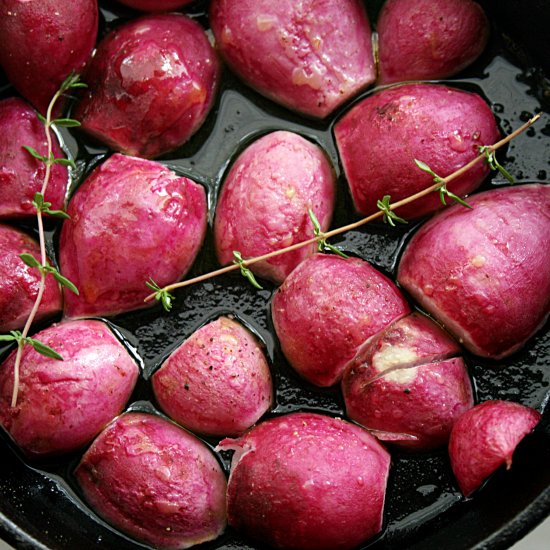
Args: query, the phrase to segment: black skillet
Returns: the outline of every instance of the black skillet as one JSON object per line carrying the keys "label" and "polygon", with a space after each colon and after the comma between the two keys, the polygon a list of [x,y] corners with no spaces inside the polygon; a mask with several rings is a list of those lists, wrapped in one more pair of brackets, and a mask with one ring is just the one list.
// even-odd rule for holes
{"label": "black skillet", "polygon": [[[511,472],[499,471],[471,500],[462,499],[452,476],[445,451],[421,456],[394,454],[385,512],[385,527],[381,536],[364,547],[380,550],[404,549],[427,550],[506,549],[550,514],[550,408],[545,409],[550,387],[550,332],[547,325],[517,355],[497,364],[467,356],[479,401],[495,398],[510,399],[544,411],[542,424],[518,447]],[[500,157],[519,182],[550,181],[550,87],[545,75],[550,75],[550,0],[490,0],[484,3],[493,25],[491,43],[479,61],[451,82],[456,86],[484,94],[506,134],[540,109],[545,112],[537,126],[515,140]],[[144,374],[131,400],[130,408],[152,409],[152,403],[147,379],[169,351],[198,327],[221,313],[232,313],[262,337],[273,368],[277,392],[277,404],[273,414],[309,409],[332,415],[344,415],[338,390],[319,390],[302,383],[286,364],[274,338],[268,312],[273,286],[258,293],[237,276],[225,276],[177,293],[176,307],[169,316],[159,308],[123,315],[110,320],[129,346],[134,346],[143,360]],[[135,549],[144,547],[121,535],[100,520],[82,503],[71,474],[79,458],[78,453],[53,462],[28,465],[5,436],[0,439],[0,537],[19,549],[85,550],[89,548]],[[183,174],[190,175],[208,188],[212,215],[217,192],[226,167],[249,141],[273,129],[284,128],[296,131],[322,145],[340,173],[339,163],[331,132],[332,124],[341,112],[325,123],[303,119],[265,100],[242,84],[226,69],[222,94],[203,128],[188,144],[161,160]],[[402,247],[413,230],[392,230],[381,225],[350,233],[335,242],[351,253],[368,260],[392,276]],[[64,133],[65,145],[78,158],[81,177],[108,152],[83,137]],[[102,33],[135,14],[106,1],[101,3],[104,17]],[[200,548],[261,549],[230,530],[221,538]],[[351,202],[342,176],[334,227],[350,219]],[[191,274],[206,272],[216,266],[210,234]],[[207,26],[206,3],[198,1],[189,11]],[[484,185],[484,190],[505,183],[495,174]],[[49,233],[49,245],[55,248],[57,233],[55,226]],[[372,21],[380,2],[367,2]],[[3,97],[15,93],[8,86],[4,86]],[[228,455],[220,457],[227,468]]]}

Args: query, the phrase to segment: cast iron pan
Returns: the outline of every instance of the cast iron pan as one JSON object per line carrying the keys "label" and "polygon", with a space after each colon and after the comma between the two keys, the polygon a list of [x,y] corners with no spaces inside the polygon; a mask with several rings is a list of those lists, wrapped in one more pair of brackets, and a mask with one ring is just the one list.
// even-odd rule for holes
{"label": "cast iron pan", "polygon": [[[411,549],[505,549],[550,514],[550,410],[543,411],[550,393],[550,334],[547,325],[518,353],[506,361],[494,363],[466,355],[479,402],[494,398],[514,400],[544,412],[540,426],[518,446],[511,472],[500,471],[469,501],[461,497],[451,473],[445,451],[420,456],[395,453],[387,497],[383,534],[365,546],[376,550]],[[520,184],[536,181],[548,182],[550,151],[550,93],[547,81],[550,47],[547,28],[550,18],[550,1],[486,1],[485,5],[493,26],[491,43],[477,63],[448,83],[485,95],[506,134],[540,110],[545,111],[537,126],[515,140],[500,158]],[[143,373],[128,408],[150,410],[155,406],[147,380],[169,352],[200,326],[223,313],[232,314],[257,333],[266,345],[276,384],[276,406],[271,416],[304,409],[343,417],[343,405],[338,390],[318,390],[300,381],[286,363],[275,339],[268,312],[273,287],[266,283],[263,291],[255,291],[237,275],[227,275],[177,293],[176,306],[170,315],[158,307],[109,319],[113,327],[128,346],[135,349],[142,359]],[[0,438],[0,536],[16,547],[76,550],[96,547],[124,549],[144,548],[102,522],[82,501],[71,474],[80,457],[79,453],[49,463],[27,464],[5,435]],[[334,227],[350,220],[351,205],[332,136],[332,127],[340,112],[328,121],[316,122],[301,118],[257,95],[225,69],[222,90],[215,108],[198,134],[180,150],[163,158],[162,162],[204,184],[209,194],[211,222],[217,193],[226,168],[248,142],[270,131],[282,128],[295,131],[320,144],[326,150],[339,174],[340,188]],[[393,277],[401,249],[417,226],[406,230],[374,225],[334,240],[349,253],[366,259]],[[79,175],[72,190],[109,152],[81,135],[64,133],[65,146],[78,158]],[[223,537],[199,548],[250,549],[259,548],[229,529]],[[101,2],[103,14],[102,34],[134,13],[114,6],[115,2]],[[210,233],[191,275],[206,272],[216,267]],[[207,27],[206,2],[199,2],[189,11]],[[505,184],[497,174],[484,183],[484,189]],[[51,227],[48,244],[55,251],[59,228]],[[368,2],[373,21],[378,3]],[[6,84],[2,96],[16,93]],[[228,454],[219,458],[228,467]]]}

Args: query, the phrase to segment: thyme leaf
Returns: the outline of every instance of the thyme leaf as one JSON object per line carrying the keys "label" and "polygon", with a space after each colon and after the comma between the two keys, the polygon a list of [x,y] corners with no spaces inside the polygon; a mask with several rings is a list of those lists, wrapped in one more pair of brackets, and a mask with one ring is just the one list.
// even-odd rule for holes
{"label": "thyme leaf", "polygon": [[76,166],[75,162],[71,159],[60,157],[62,158],[56,158],[52,160],[53,164],[57,164],[69,167],[75,170],[76,170]]}
{"label": "thyme leaf", "polygon": [[158,284],[151,278],[145,283],[147,287],[155,292],[155,299],[161,303],[166,312],[170,312],[173,306],[173,302],[176,298],[171,293],[164,289],[158,286]]}
{"label": "thyme leaf", "polygon": [[245,261],[242,257],[241,253],[238,251],[233,251],[234,261],[233,259],[233,264],[238,265],[240,269],[241,275],[247,279],[256,289],[262,290],[263,288],[257,281],[253,273],[250,269],[245,266]]}
{"label": "thyme leaf", "polygon": [[66,219],[70,219],[70,217],[65,211],[61,210],[50,210],[51,203],[45,201],[44,197],[41,193],[37,192],[34,197],[34,199],[32,203],[35,207],[37,211],[45,213],[51,216]]}
{"label": "thyme leaf", "polygon": [[331,252],[345,259],[349,258],[345,253],[333,245],[327,242],[327,240],[324,236],[320,223],[312,209],[308,207],[308,214],[312,223],[314,227],[314,234],[317,238],[317,247],[319,252]]}
{"label": "thyme leaf", "polygon": [[498,161],[496,157],[496,151],[490,146],[479,146],[478,148],[480,153],[485,155],[486,162],[492,170],[500,172],[510,184],[516,183],[513,177]]}
{"label": "thyme leaf", "polygon": [[52,274],[59,284],[68,289],[77,295],[79,295],[79,291],[77,287],[70,280],[65,277],[55,268],[51,266],[46,266],[45,271]]}
{"label": "thyme leaf", "polygon": [[59,93],[62,93],[70,89],[87,88],[87,84],[80,81],[80,75],[73,70],[66,78],[62,83],[59,90]]}
{"label": "thyme leaf", "polygon": [[434,183],[439,183],[443,181],[443,180],[444,179],[439,176],[425,163],[424,162],[417,159],[414,159],[414,161],[418,168],[419,168],[423,171],[431,175],[432,175]]}
{"label": "thyme leaf", "polygon": [[436,174],[426,163],[417,159],[414,159],[415,164],[423,171],[431,175],[433,178],[434,183],[443,183],[438,187],[436,189],[439,193],[441,203],[445,206],[447,206],[447,198],[467,208],[473,208],[465,200],[455,194],[451,192],[447,189],[447,184],[445,181],[445,179]]}
{"label": "thyme leaf", "polygon": [[38,268],[40,269],[42,267],[40,263],[34,256],[29,253],[23,253],[19,255],[21,256],[20,257],[27,266],[33,268]]}
{"label": "thyme leaf", "polygon": [[383,212],[383,221],[393,227],[395,227],[396,223],[408,224],[407,220],[400,217],[391,210],[391,195],[385,195],[382,200],[377,201],[377,208]]}
{"label": "thyme leaf", "polygon": [[29,152],[30,155],[35,158],[45,163],[49,162],[48,161],[48,157],[45,156],[40,154],[37,150],[32,147],[24,145],[23,144],[22,148]]}
{"label": "thyme leaf", "polygon": [[63,357],[53,349],[49,346],[38,340],[28,337],[24,341],[29,344],[39,353],[44,356],[58,360],[63,361]]}
{"label": "thyme leaf", "polygon": [[10,331],[10,335],[0,335],[0,341],[16,341],[19,347],[21,347],[27,344],[32,346],[38,353],[47,357],[62,361],[63,357],[49,346],[38,340],[30,337],[24,337],[20,331]]}
{"label": "thyme leaf", "polygon": [[80,122],[74,119],[68,118],[59,118],[54,120],[49,124],[55,124],[56,126],[63,127],[77,127],[82,126]]}

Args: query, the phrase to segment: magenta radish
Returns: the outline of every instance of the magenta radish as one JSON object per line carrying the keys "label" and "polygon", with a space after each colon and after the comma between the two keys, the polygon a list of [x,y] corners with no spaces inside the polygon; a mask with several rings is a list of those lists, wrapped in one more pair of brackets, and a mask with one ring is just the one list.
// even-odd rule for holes
{"label": "magenta radish", "polygon": [[[433,177],[416,166],[415,159],[426,163],[440,178],[449,175],[479,155],[479,147],[492,144],[499,139],[499,131],[490,108],[479,95],[440,85],[421,83],[398,86],[382,90],[360,101],[335,124],[335,135],[343,166],[356,209],[361,214],[368,215],[378,211],[377,201],[388,194],[395,203],[434,184]],[[448,190],[463,197],[475,190],[489,173],[489,166],[480,162],[466,173],[448,184]],[[443,207],[438,193],[433,193],[395,211],[404,218],[418,218]]]}
{"label": "magenta radish", "polygon": [[444,211],[422,226],[409,243],[400,261],[398,272],[398,280],[420,305],[441,322],[467,348],[476,355],[496,359],[508,356],[520,348],[544,323],[550,312],[550,265],[542,251],[550,249],[550,186],[533,184],[496,189],[475,195],[469,199],[472,209],[456,205]]}
{"label": "magenta radish", "polygon": [[384,4],[377,23],[380,69],[380,83],[385,84],[409,80],[433,80],[446,78],[459,72],[476,60],[483,51],[487,43],[489,34],[489,22],[482,8],[476,1],[468,0],[387,0]]}
{"label": "magenta radish", "polygon": [[4,362],[0,371],[0,421],[4,429],[25,454],[32,458],[61,454],[77,450],[90,442],[114,417],[120,413],[130,397],[139,374],[138,366],[123,346],[103,322],[92,320],[66,322],[54,325],[36,334],[35,338],[53,349],[62,356],[63,360],[45,357],[28,345],[23,348],[17,405],[12,408],[11,403],[14,380],[15,350]]}
{"label": "magenta radish", "polygon": [[[35,193],[40,192],[44,181],[46,167],[43,162],[35,158],[22,146],[33,147],[40,155],[47,156],[47,146],[45,129],[36,112],[24,101],[18,98],[9,98],[0,101],[0,218],[36,217],[36,209],[33,204]],[[51,203],[51,210],[60,210],[64,208],[66,194],[69,178],[67,167],[55,163],[52,167],[45,200]],[[55,158],[65,157],[53,131],[52,150]]]}
{"label": "magenta radish", "polygon": [[116,151],[152,159],[175,149],[188,140],[203,123],[214,101],[219,80],[220,66],[203,28],[195,21],[181,14],[147,15],[126,23],[115,29],[102,40],[84,78],[88,86],[75,110],[75,118],[81,122],[84,130]]}
{"label": "magenta radish", "polygon": [[0,0],[0,63],[10,81],[21,94],[27,100],[45,116],[50,101],[68,75],[72,72],[80,73],[90,57],[95,44],[98,30],[98,6],[96,0],[73,0],[69,2],[60,2],[56,0],[24,1],[18,0]]}
{"label": "magenta radish", "polygon": [[161,409],[175,421],[194,432],[214,436],[227,436],[240,434],[257,422],[273,403],[273,388],[269,368],[262,349],[254,336],[241,324],[226,317],[222,317],[201,327],[170,355],[152,378],[153,391]]}
{"label": "magenta radish", "polygon": [[519,443],[538,423],[541,417],[540,413],[517,403],[494,400],[479,404],[462,415],[455,424],[451,433],[449,444],[449,454],[452,468],[460,488],[465,496],[470,496],[492,474],[504,464],[508,470],[511,466],[513,453]]}
{"label": "magenta radish", "polygon": [[[35,303],[41,279],[39,270],[25,265],[19,254],[30,254],[40,263],[40,250],[38,242],[21,231],[6,225],[0,224],[0,334],[11,330],[22,329]],[[39,322],[54,316],[62,311],[62,296],[60,287],[52,275],[46,277],[45,289],[40,307],[37,312],[36,321]]]}
{"label": "magenta radish", "polygon": [[267,97],[291,109],[313,117],[325,118],[343,103],[374,82],[376,76],[372,51],[370,25],[362,3],[358,0],[327,0],[320,2],[313,0],[298,2],[291,0],[213,0],[210,7],[210,20],[218,48],[229,65],[244,81]]}
{"label": "magenta radish", "polygon": [[294,413],[264,422],[237,440],[224,439],[219,447],[224,450],[235,450],[228,487],[227,511],[229,525],[262,544],[285,550],[345,550],[354,548],[379,532],[381,528],[387,478],[390,464],[390,455],[366,430],[342,420],[311,413]]}
{"label": "magenta radish", "polygon": [[206,230],[206,201],[204,188],[189,179],[181,177],[157,162],[115,154],[92,172],[71,199],[67,210],[71,218],[63,223],[60,241],[60,264],[62,273],[76,285],[80,292],[79,296],[67,292],[65,298],[65,314],[70,317],[109,315],[147,306],[143,300],[150,292],[145,283],[153,276],[160,287],[180,280],[191,266],[201,246]]}
{"label": "magenta radish", "polygon": [[342,385],[347,415],[356,422],[376,432],[377,437],[388,440],[400,447],[412,450],[429,450],[446,444],[454,423],[460,415],[473,406],[473,393],[468,373],[457,344],[432,321],[426,317],[413,313],[389,326],[385,331],[367,341],[347,367],[343,378]]}
{"label": "magenta radish", "polygon": [[272,302],[272,315],[275,329],[283,351],[290,364],[303,378],[318,386],[331,386],[340,380],[345,366],[363,342],[383,329],[390,323],[410,312],[408,304],[396,286],[367,262],[357,258],[344,259],[334,255],[316,254],[303,262],[295,269],[276,292]]}
{"label": "magenta radish", "polygon": [[[314,237],[314,226],[307,211],[311,209],[318,220],[323,231],[328,230],[334,207],[335,195],[335,175],[328,159],[320,148],[298,135],[285,131],[277,131],[264,136],[251,144],[236,160],[224,181],[217,207],[214,229],[217,254],[222,265],[229,264],[234,260],[233,251],[237,250],[246,258],[258,256]],[[314,253],[317,248],[315,244],[255,264],[250,267],[256,274],[280,284],[301,261]]]}
{"label": "magenta radish", "polygon": [[99,435],[83,457],[75,471],[75,477],[89,505],[108,522],[130,536],[155,548],[171,550],[187,548],[216,538],[223,532],[226,522],[226,481],[223,471],[211,450],[197,438],[174,424],[151,414],[132,412],[120,416]]}

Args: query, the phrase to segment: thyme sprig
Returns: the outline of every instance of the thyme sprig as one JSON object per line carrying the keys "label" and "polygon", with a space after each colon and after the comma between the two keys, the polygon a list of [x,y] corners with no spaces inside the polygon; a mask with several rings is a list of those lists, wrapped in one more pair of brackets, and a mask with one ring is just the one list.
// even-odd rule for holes
{"label": "thyme sprig", "polygon": [[327,242],[327,239],[325,233],[323,233],[320,223],[312,209],[308,207],[308,214],[312,223],[314,227],[314,234],[317,238],[317,247],[319,252],[331,252],[343,258],[347,259],[348,257],[345,253],[333,245]]}
{"label": "thyme sprig", "polygon": [[[332,230],[322,234],[325,239],[354,230],[367,224],[376,219],[388,216],[388,212],[392,212],[396,209],[420,199],[436,191],[439,192],[444,187],[443,196],[451,198],[446,187],[450,182],[458,178],[487,157],[487,151],[480,151],[479,155],[454,172],[421,191],[393,203],[382,201],[384,208],[360,220]],[[219,269],[193,278],[168,285],[161,290],[168,292],[195,284],[233,271],[240,268],[240,264],[235,263]],[[301,248],[318,242],[318,235],[295,244],[243,261],[244,265],[248,267],[257,263]],[[490,152],[494,152],[504,146],[530,127],[540,118],[542,113],[538,113],[516,130],[491,146],[487,146]],[[144,303],[156,298],[155,293],[145,296]]]}
{"label": "thyme sprig", "polygon": [[54,119],[52,115],[55,105],[69,90],[86,87],[80,80],[79,74],[72,72],[63,82],[50,101],[45,115],[37,115],[44,126],[47,149],[46,155],[42,155],[32,147],[25,145],[21,146],[32,156],[45,164],[45,173],[40,192],[35,194],[33,204],[36,209],[40,251],[40,261],[30,254],[24,253],[20,255],[23,262],[30,267],[39,269],[40,279],[37,295],[31,311],[22,331],[11,331],[9,335],[0,335],[0,342],[17,342],[17,349],[14,366],[14,379],[11,406],[16,407],[19,388],[20,365],[24,346],[31,345],[39,354],[62,361],[62,356],[45,344],[27,335],[35,319],[41,303],[45,289],[46,276],[52,275],[61,285],[78,294],[78,290],[74,284],[59,273],[57,269],[49,264],[46,253],[45,236],[43,222],[43,213],[62,218],[69,218],[65,212],[57,210],[50,210],[51,203],[44,200],[51,177],[52,167],[57,164],[74,167],[74,162],[69,159],[55,157],[53,151],[52,126],[75,127],[81,125],[78,121],[68,118],[60,118]]}

